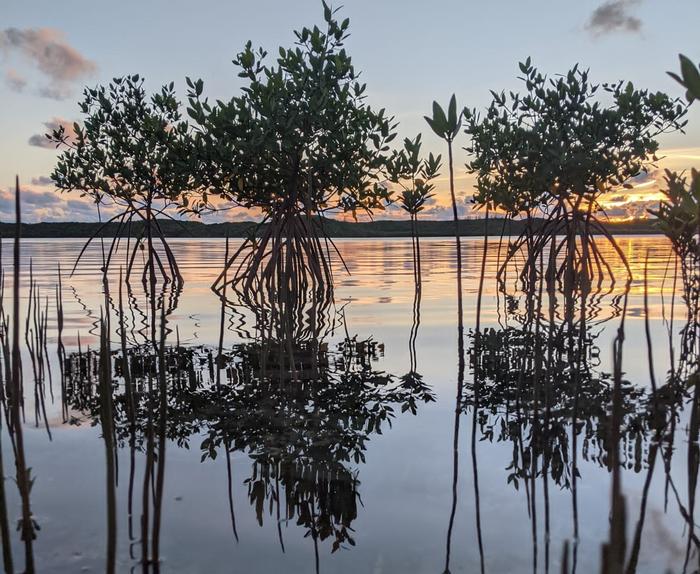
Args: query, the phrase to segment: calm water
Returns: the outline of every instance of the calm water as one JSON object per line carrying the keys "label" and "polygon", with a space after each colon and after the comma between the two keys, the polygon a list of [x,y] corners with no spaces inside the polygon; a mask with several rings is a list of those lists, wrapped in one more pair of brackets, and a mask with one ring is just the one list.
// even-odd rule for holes
{"label": "calm water", "polygon": [[[521,408],[497,393],[484,393],[476,421],[469,401],[474,369],[467,363],[463,403],[457,422],[458,359],[454,243],[448,239],[422,240],[423,277],[419,325],[414,324],[415,293],[410,239],[342,240],[337,244],[352,274],[345,274],[336,260],[338,328],[326,337],[334,396],[316,388],[305,412],[318,417],[320,429],[298,428],[296,407],[284,404],[284,416],[249,387],[229,403],[249,418],[232,422],[223,433],[232,444],[230,456],[203,457],[202,444],[221,416],[195,417],[195,406],[184,402],[169,414],[173,429],[166,447],[160,552],[163,573],[275,572],[374,573],[443,573],[448,545],[450,572],[479,572],[479,531],[486,572],[559,572],[564,540],[576,547],[577,573],[599,571],[601,544],[609,537],[610,475],[604,463],[605,454],[594,434],[585,441],[583,432],[572,454],[570,419],[562,422],[548,470],[533,481],[525,478],[533,430]],[[39,527],[34,550],[38,572],[103,572],[106,542],[105,449],[100,427],[85,397],[69,396],[68,422],[64,422],[56,338],[55,288],[59,262],[63,270],[64,342],[68,355],[99,346],[99,321],[104,301],[99,271],[102,256],[95,245],[72,276],[68,273],[83,243],[79,240],[36,240],[23,242],[22,282],[27,285],[31,266],[43,300],[47,296],[53,398],[47,388],[46,407],[51,439],[43,422],[36,426],[31,397],[26,406],[26,456],[33,475],[32,508]],[[644,319],[644,263],[648,253],[648,302],[656,381],[663,382],[670,367],[667,322],[672,292],[668,244],[660,237],[626,237],[619,240],[635,275],[628,296],[623,370],[634,395],[649,390],[650,378]],[[647,453],[652,437],[643,431],[624,445],[622,482],[627,503],[627,537],[631,540],[640,511],[645,481],[650,480],[637,572],[682,572],[688,531],[660,467],[651,475],[641,453]],[[201,372],[208,373],[207,350],[219,344],[222,305],[210,286],[224,263],[224,240],[173,240],[172,245],[185,276],[184,290],[169,308],[167,342],[192,348],[202,355]],[[139,571],[144,455],[125,443],[117,450],[118,572]],[[590,357],[595,374],[609,373],[623,287],[621,282],[594,302],[590,317]],[[494,277],[499,263],[495,244],[488,260],[481,327],[500,330],[517,324],[517,312],[497,292]],[[242,371],[246,368],[247,333],[255,333],[251,314],[241,308],[225,309],[223,346]],[[474,326],[482,241],[464,240],[465,319],[467,332]],[[681,501],[687,506],[687,417],[680,413],[670,471]],[[402,387],[392,395],[376,377],[393,376],[392,385],[417,372],[436,400],[416,402],[416,413],[401,410],[405,400]],[[130,344],[140,344],[146,335],[147,303],[137,280],[132,294],[124,293]],[[319,459],[328,475],[299,475],[292,481],[269,471],[282,441],[307,469],[317,469]],[[330,509],[331,534],[311,531],[303,514],[306,492],[322,492],[330,497],[315,510]],[[346,333],[360,341],[371,339],[370,358],[350,369],[337,366]],[[375,377],[376,389],[366,387],[367,403],[338,398],[353,372]],[[367,417],[387,407],[394,409],[391,421],[367,430]],[[17,489],[8,477],[11,526],[20,515]],[[573,512],[571,459],[578,459],[577,520]],[[22,548],[18,533],[13,533],[14,561],[21,564]],[[11,476],[11,446],[4,439],[5,471]],[[10,245],[3,245],[3,261],[9,274]],[[25,357],[25,385],[32,384],[29,358]],[[110,293],[115,302],[120,283],[114,275]],[[113,317],[112,349],[120,345]],[[416,334],[414,359],[410,351],[410,333]],[[131,473],[133,490],[131,517],[129,490]],[[453,529],[447,533],[454,504]]]}

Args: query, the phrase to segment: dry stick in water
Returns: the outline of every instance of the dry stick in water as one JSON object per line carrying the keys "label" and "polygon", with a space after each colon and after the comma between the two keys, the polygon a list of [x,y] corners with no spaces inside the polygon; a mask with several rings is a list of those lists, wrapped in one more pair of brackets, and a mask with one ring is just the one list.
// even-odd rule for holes
{"label": "dry stick in water", "polygon": [[119,279],[118,314],[119,314],[119,330],[122,358],[121,362],[122,374],[124,381],[127,400],[127,413],[132,426],[132,431],[135,423],[135,411],[134,390],[132,382],[130,370],[125,321],[124,318],[122,276],[122,269],[120,266]]}
{"label": "dry stick in water", "polygon": [[[216,383],[217,391],[220,387],[221,371],[224,365],[223,354],[224,333],[225,329],[226,305],[227,275],[227,269],[225,266],[224,270],[222,290],[220,296],[221,301],[220,320],[220,329],[219,334],[216,379]],[[225,241],[225,264],[229,259],[229,238],[227,233]]]}
{"label": "dry stick in water", "polygon": [[412,374],[417,373],[417,349],[416,344],[418,331],[420,324],[420,311],[422,288],[421,261],[420,256],[420,245],[416,223],[415,214],[411,214],[412,230],[412,247],[414,278],[413,320],[411,330],[409,336],[409,347],[410,371]]}
{"label": "dry stick in water", "polygon": [[52,404],[54,404],[55,400],[53,389],[53,379],[51,365],[49,358],[48,343],[48,328],[49,306],[49,299],[46,295],[43,316],[43,326],[42,331],[43,335],[42,346],[43,364],[45,364],[46,372],[48,376],[49,384],[49,390]]}
{"label": "dry stick in water", "polygon": [[[2,419],[3,413],[7,422],[8,433],[14,453],[15,449],[15,444],[10,421],[11,416],[8,405],[8,397],[12,397],[10,386],[12,377],[11,355],[8,338],[9,334],[7,316],[4,309],[4,272],[1,261],[2,253],[2,242],[0,237],[0,344],[2,349],[4,377],[0,374],[0,380],[4,379],[0,392],[0,401],[2,405],[0,412],[0,434],[2,430]],[[3,565],[6,574],[14,574],[11,539],[10,534],[6,492],[5,487],[5,479],[4,462],[1,441],[0,443],[0,537],[2,541],[3,559]]]}
{"label": "dry stick in water", "polygon": [[20,525],[21,537],[24,543],[25,553],[25,574],[34,574],[33,541],[36,537],[34,520],[31,512],[30,497],[32,482],[26,463],[22,425],[21,402],[22,389],[21,378],[21,364],[19,324],[20,310],[20,262],[21,210],[19,176],[16,180],[15,206],[16,212],[16,227],[14,243],[13,282],[12,352],[12,388],[11,405],[12,423],[15,439],[16,451],[15,455],[16,481],[21,499],[22,516]]}
{"label": "dry stick in water", "polygon": [[[9,522],[5,486],[5,478],[2,445],[0,440],[0,537],[2,541],[3,561],[4,570],[6,574],[14,574],[13,561],[9,526]],[[0,433],[2,429],[2,410],[0,410]]]}
{"label": "dry stick in water", "polygon": [[655,405],[657,396],[656,398],[657,389],[653,357],[650,325],[648,293],[648,275],[649,251],[647,248],[644,269],[644,295],[645,331],[647,347],[648,363],[653,396]]}
{"label": "dry stick in water", "polygon": [[30,284],[27,313],[25,327],[25,340],[30,356],[34,381],[35,417],[35,425],[39,427],[39,418],[42,417],[50,441],[52,438],[45,406],[45,358],[44,351],[46,347],[45,341],[46,335],[46,320],[49,310],[42,312],[39,288],[33,277],[33,265],[30,259]]}
{"label": "dry stick in water", "polygon": [[420,324],[420,313],[422,289],[420,284],[418,281],[414,286],[413,316],[413,320],[409,337],[409,346],[410,368],[411,373],[417,373],[417,337]]}
{"label": "dry stick in water", "polygon": [[[218,353],[216,369],[216,382],[217,390],[220,389],[221,370],[224,368],[223,348],[226,311],[227,271],[227,266],[224,270],[222,291],[221,292],[221,306],[220,327]],[[232,529],[236,541],[238,542],[239,539],[237,531],[233,494],[233,474],[231,461],[230,444],[226,439],[223,444],[225,449],[227,472],[227,492]],[[225,265],[229,260],[229,238],[227,233],[225,245]]]}
{"label": "dry stick in water", "polygon": [[152,543],[152,562],[157,565],[160,560],[160,536],[162,516],[162,508],[165,472],[166,447],[167,411],[167,385],[165,356],[166,328],[165,303],[161,304],[160,331],[160,338],[158,348],[158,373],[159,395],[159,408],[158,449],[156,482],[154,496],[154,509]]}
{"label": "dry stick in water", "polygon": [[[141,536],[142,556],[142,563],[145,567],[154,560],[150,554],[149,537],[149,530],[151,525],[150,516],[150,490],[154,476],[154,468],[155,448],[153,422],[152,405],[149,405],[147,422],[146,459],[144,472],[142,498]],[[158,352],[158,345],[156,339],[156,278],[154,258],[154,254],[151,225],[146,225],[148,259],[143,272],[146,295],[149,300],[150,312],[150,341],[152,348]],[[148,380],[148,398],[153,397],[153,387],[152,374],[149,369]],[[150,207],[148,207],[147,217],[150,221]],[[145,282],[146,275],[150,279],[150,283]]]}
{"label": "dry stick in water", "polygon": [[453,437],[453,469],[452,492],[452,502],[448,527],[446,546],[445,574],[450,574],[451,543],[457,504],[457,491],[459,476],[459,445],[460,419],[462,407],[465,364],[463,330],[461,325],[458,330],[458,375]]}
{"label": "dry stick in water", "polygon": [[151,480],[153,476],[154,452],[153,422],[152,405],[150,399],[153,395],[153,389],[152,374],[149,368],[148,373],[147,395],[148,399],[147,404],[146,439],[146,458],[144,470],[142,490],[141,540],[141,550],[142,552],[141,561],[145,570],[148,566],[150,559],[149,531],[150,527],[150,498]]}
{"label": "dry stick in water", "polygon": [[452,489],[452,502],[448,526],[446,545],[446,554],[444,574],[450,574],[450,569],[451,549],[452,537],[457,505],[457,490],[459,475],[459,445],[460,419],[463,395],[464,373],[465,368],[464,345],[461,328],[460,328],[458,342],[458,375],[453,437],[453,466]]}
{"label": "dry stick in water", "polygon": [[[675,309],[678,274],[678,267],[679,259],[674,250],[671,254],[674,260],[674,271],[672,287],[670,317],[667,322],[664,315],[664,320],[667,324],[667,331],[669,350],[669,355],[670,371],[669,376],[674,388],[677,382],[676,375],[674,336],[674,329]],[[670,432],[669,430],[670,439],[667,448],[668,455],[663,456],[665,472],[664,499],[664,512],[666,512],[668,507],[671,466],[671,457],[674,450],[674,442],[676,426],[677,401],[673,401],[671,411]]]}
{"label": "dry stick in water", "polygon": [[[12,369],[11,358],[9,317],[5,310],[5,273],[0,264],[0,332],[2,336],[0,338],[0,343],[2,354],[2,369],[4,374],[2,387],[0,387],[0,399],[8,425],[8,429],[10,437],[13,442],[13,450],[14,448],[14,438],[12,433],[10,407],[8,403],[8,399],[11,394]],[[2,248],[2,243],[0,237],[0,255]]]}
{"label": "dry stick in water", "polygon": [[[569,309],[565,311],[567,328],[568,348],[575,353],[573,374],[574,382],[574,396],[572,414],[572,459],[571,484],[573,523],[572,572],[575,574],[578,563],[579,529],[578,484],[578,416],[581,387],[582,370],[586,362],[587,310],[587,293],[583,292],[581,299],[581,314],[579,330],[578,343],[574,344],[573,318]],[[570,298],[567,294],[564,305],[568,308],[570,304]]]}
{"label": "dry stick in water", "polygon": [[569,566],[569,541],[565,539],[563,546],[562,552],[561,567],[561,574],[569,574],[570,571]]}
{"label": "dry stick in water", "polygon": [[[537,343],[535,354],[534,379],[532,387],[533,402],[532,429],[532,437],[534,445],[530,456],[531,460],[531,503],[532,513],[531,522],[533,549],[533,572],[537,573],[538,555],[537,524],[537,507],[536,503],[537,483],[537,445],[540,439],[541,431],[539,423],[539,400],[542,369],[542,358],[539,348],[541,325],[541,316],[544,282],[541,278],[538,282],[538,290],[534,315],[535,324],[534,339]],[[539,253],[539,268],[541,273],[543,267],[543,252]],[[546,554],[545,561],[548,569],[548,555]],[[534,290],[534,284],[529,287]]]}
{"label": "dry stick in water", "polygon": [[448,146],[449,172],[450,191],[452,202],[453,214],[455,229],[456,252],[457,260],[457,276],[458,298],[458,327],[460,339],[463,336],[463,302],[462,279],[462,270],[461,241],[460,234],[459,217],[456,205],[456,200],[454,184],[453,152],[452,147],[452,140],[448,139]]}
{"label": "dry stick in water", "polygon": [[35,292],[34,294],[35,284],[33,278],[33,263],[30,257],[29,268],[29,290],[27,298],[27,305],[24,329],[25,337],[24,335],[25,343],[29,351],[33,374],[34,384],[34,399],[35,421],[35,426],[39,427],[39,411],[38,382],[39,377],[37,371],[36,359],[32,342],[32,331],[30,323],[34,306]]}
{"label": "dry stick in water", "polygon": [[[545,404],[544,425],[546,434],[551,432],[551,417],[552,397],[551,386],[553,382],[552,376],[555,369],[555,359],[554,355],[555,333],[556,289],[556,282],[552,271],[555,265],[555,259],[554,244],[550,248],[548,270],[543,279],[547,286],[548,306],[548,324],[547,351],[547,378],[544,389],[545,397]],[[545,449],[542,474],[545,517],[545,572],[549,572],[550,526],[550,507],[549,488],[550,456],[547,449]],[[566,539],[563,550],[564,554],[562,561],[562,573],[568,574],[569,544]]]}
{"label": "dry stick in water", "polygon": [[[7,401],[6,388],[11,379],[11,366],[5,367],[5,377],[2,376],[2,368],[0,368],[0,379],[3,383],[0,389],[0,401],[2,405],[0,412],[0,538],[2,542],[3,566],[6,574],[14,574],[12,551],[7,503],[3,452],[1,438],[3,413],[9,419],[6,401]],[[6,365],[9,359],[7,336],[8,337],[6,317],[4,307],[4,272],[2,268],[2,242],[0,238],[0,344],[2,348],[3,358]],[[12,442],[13,440],[8,421],[8,433]]]}

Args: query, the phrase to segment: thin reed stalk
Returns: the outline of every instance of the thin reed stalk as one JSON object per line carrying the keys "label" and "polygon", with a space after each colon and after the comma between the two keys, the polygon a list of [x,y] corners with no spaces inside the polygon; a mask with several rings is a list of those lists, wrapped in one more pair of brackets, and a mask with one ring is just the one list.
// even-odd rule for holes
{"label": "thin reed stalk", "polygon": [[25,569],[25,574],[35,574],[34,562],[33,542],[36,537],[36,527],[31,508],[31,490],[33,482],[26,462],[21,404],[22,399],[20,336],[20,326],[19,322],[20,312],[21,218],[21,195],[18,175],[16,181],[15,199],[16,221],[13,255],[13,304],[12,327],[12,385],[11,406],[12,424],[15,441],[15,454],[16,480],[21,500],[21,517],[19,529],[24,543]]}
{"label": "thin reed stalk", "polygon": [[105,446],[106,466],[107,529],[107,546],[105,570],[107,574],[115,574],[116,568],[117,522],[116,497],[116,477],[115,464],[116,450],[114,438],[115,434],[113,421],[114,417],[112,393],[111,356],[109,338],[110,334],[109,319],[102,316],[100,320],[99,383],[100,409],[101,413],[102,433]]}

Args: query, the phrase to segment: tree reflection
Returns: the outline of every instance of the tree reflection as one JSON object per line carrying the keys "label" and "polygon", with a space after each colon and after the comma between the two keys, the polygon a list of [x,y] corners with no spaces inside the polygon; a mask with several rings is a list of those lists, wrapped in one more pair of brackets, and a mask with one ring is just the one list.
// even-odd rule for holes
{"label": "tree reflection", "polygon": [[[372,339],[347,338],[335,346],[316,340],[293,343],[294,369],[289,368],[287,343],[264,340],[233,345],[222,351],[208,347],[169,347],[164,349],[166,399],[162,401],[160,385],[149,387],[148,381],[158,378],[159,359],[150,346],[134,347],[111,354],[117,384],[113,400],[113,420],[117,444],[143,450],[147,445],[147,428],[163,426],[166,438],[184,447],[196,436],[201,436],[201,460],[214,459],[222,453],[246,452],[253,464],[246,482],[249,501],[261,526],[268,516],[280,525],[295,521],[313,541],[318,560],[318,541],[330,540],[333,550],[355,544],[352,525],[358,514],[359,484],[357,465],[364,463],[368,441],[389,426],[399,411],[416,413],[420,404],[435,400],[429,387],[418,378],[399,378],[376,368],[384,347]],[[100,395],[95,392],[100,356],[91,352],[68,356],[66,372],[68,377],[67,394],[70,408],[88,416],[94,423],[100,420]],[[133,392],[123,383],[127,365]]]}
{"label": "tree reflection", "polygon": [[[470,360],[475,382],[466,384],[463,407],[474,412],[481,440],[511,444],[512,459],[506,469],[506,481],[517,490],[525,488],[533,534],[533,570],[537,571],[537,520],[536,491],[544,493],[545,543],[545,571],[549,571],[549,482],[571,491],[574,527],[572,572],[577,571],[578,509],[577,482],[581,477],[579,458],[610,471],[618,488],[614,497],[611,532],[622,532],[620,513],[624,502],[618,474],[622,470],[646,474],[640,510],[626,572],[636,572],[649,488],[657,459],[663,459],[668,478],[675,430],[687,393],[676,374],[683,368],[673,368],[666,383],[658,387],[653,379],[651,388],[625,380],[620,358],[616,354],[612,373],[603,369],[599,338],[605,322],[611,318],[622,318],[614,348],[621,352],[627,303],[626,294],[613,298],[612,313],[601,315],[603,294],[583,292],[576,294],[572,313],[558,313],[557,292],[548,289],[548,293],[527,293],[526,310],[521,312],[518,298],[507,296],[503,319],[497,328],[487,328],[471,335]],[[624,566],[625,555],[620,542],[612,537],[606,551],[608,556]],[[697,467],[690,447],[689,468]],[[680,513],[692,515],[693,501],[690,496],[689,510]],[[689,476],[690,489],[694,490],[694,473]],[[563,562],[569,563],[568,546]],[[688,431],[693,432],[693,416]]]}
{"label": "tree reflection", "polygon": [[[483,377],[480,392],[479,426],[482,437],[490,441],[510,441],[514,444],[513,461],[507,481],[517,488],[520,481],[530,477],[533,459],[548,460],[549,475],[557,485],[569,488],[571,484],[571,420],[577,407],[577,434],[582,437],[582,459],[607,466],[609,411],[612,394],[612,375],[596,370],[600,351],[595,343],[596,335],[591,334],[581,339],[577,333],[571,338],[565,329],[553,334],[542,332],[538,333],[514,327],[500,330],[486,329],[481,336],[481,349],[478,355],[472,355],[473,362],[477,362]],[[649,412],[649,396],[645,390],[623,381],[624,399],[623,404],[624,430],[622,451],[628,454],[624,466],[639,471],[643,463]],[[580,354],[586,359],[582,369],[571,359]],[[538,356],[545,358],[537,369],[534,364]],[[532,432],[534,425],[539,429],[539,437]],[[464,404],[472,405],[469,393]]]}

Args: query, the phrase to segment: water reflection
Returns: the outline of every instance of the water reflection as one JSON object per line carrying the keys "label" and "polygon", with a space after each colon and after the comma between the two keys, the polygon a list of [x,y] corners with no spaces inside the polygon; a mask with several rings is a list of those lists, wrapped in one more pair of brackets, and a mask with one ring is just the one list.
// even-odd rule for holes
{"label": "water reflection", "polygon": [[[196,437],[201,437],[201,462],[226,455],[230,481],[230,454],[245,452],[252,463],[246,479],[249,501],[261,526],[267,517],[277,523],[280,544],[284,549],[283,528],[294,523],[313,541],[317,570],[319,559],[319,543],[329,541],[332,551],[355,544],[352,525],[359,511],[359,465],[365,462],[365,452],[370,438],[385,431],[399,411],[416,413],[420,404],[435,400],[430,388],[420,380],[396,377],[375,368],[383,346],[370,339],[348,338],[334,348],[320,341],[294,342],[294,370],[289,368],[287,344],[265,341],[235,345],[222,352],[208,347],[167,347],[161,360],[149,345],[112,353],[111,360],[116,380],[113,402],[113,425],[118,446],[143,451],[149,449],[149,428],[163,428],[165,438],[183,449]],[[67,363],[67,398],[71,411],[103,425],[103,397],[96,391],[101,365],[99,353],[70,354]],[[159,377],[160,362],[165,367],[165,387],[150,384]],[[237,537],[233,499],[229,500],[233,533]],[[128,371],[130,383],[126,384],[124,374]]]}
{"label": "water reflection", "polygon": [[[650,489],[658,458],[662,459],[665,475],[667,507],[669,486],[673,489],[681,516],[688,526],[685,572],[691,555],[699,548],[693,520],[698,463],[697,385],[688,380],[688,371],[696,372],[697,359],[684,348],[678,365],[672,365],[666,382],[659,387],[655,382],[652,343],[649,325],[648,286],[645,267],[644,315],[651,387],[626,379],[622,359],[629,291],[618,294],[583,291],[567,295],[541,282],[538,291],[530,290],[519,298],[505,293],[498,326],[471,333],[470,362],[474,377],[465,387],[463,409],[473,414],[475,425],[472,437],[488,442],[510,444],[511,460],[505,469],[504,479],[516,492],[524,488],[532,535],[532,572],[539,572],[538,492],[544,495],[544,571],[549,573],[552,512],[561,511],[550,504],[550,484],[571,492],[573,526],[570,543],[565,540],[561,572],[577,572],[580,531],[578,486],[585,472],[578,459],[611,472],[612,484],[609,540],[603,545],[601,572],[637,572]],[[682,504],[671,475],[675,434],[687,400],[691,402],[688,432],[688,508]],[[620,476],[623,470],[645,475],[636,524],[628,547],[626,501]],[[599,338],[607,323],[617,323],[612,369],[603,361]],[[681,330],[681,345],[686,345],[697,323],[692,312],[687,323]],[[688,388],[693,387],[695,396],[689,398]]]}
{"label": "water reflection", "polygon": [[[473,354],[473,366],[477,363],[483,376],[479,396],[479,428],[483,438],[490,441],[509,441],[513,443],[513,460],[507,479],[516,489],[534,474],[545,472],[559,486],[570,489],[572,474],[569,424],[576,418],[576,433],[582,440],[582,459],[607,466],[609,410],[612,390],[612,374],[598,371],[600,350],[595,344],[595,335],[581,336],[578,330],[572,334],[561,328],[552,336],[510,327],[503,330],[488,329],[482,334],[480,351]],[[646,438],[649,396],[646,390],[624,381],[624,433],[622,450],[630,455],[623,463],[628,468],[641,469]],[[472,407],[472,392],[467,394],[465,406]],[[585,357],[580,367],[574,359],[579,356]],[[541,459],[543,467],[538,466]]]}
{"label": "water reflection", "polygon": [[[410,242],[338,242],[353,275],[339,275],[334,304],[307,292],[290,305],[268,293],[264,304],[243,300],[231,284],[214,294],[209,287],[226,256],[225,242],[174,243],[186,282],[182,291],[167,286],[154,296],[111,275],[107,290],[89,274],[56,278],[55,257],[43,246],[27,247],[35,262],[20,269],[23,283],[36,285],[24,295],[20,312],[27,425],[31,429],[27,460],[32,482],[30,510],[41,528],[31,546],[42,572],[53,549],[92,545],[98,555],[62,568],[66,571],[108,563],[116,571],[218,571],[234,556],[249,571],[304,570],[300,552],[312,569],[330,572],[411,572],[532,570],[536,572],[599,571],[601,543],[623,559],[625,572],[681,571],[686,558],[689,573],[695,565],[698,540],[695,525],[700,401],[693,377],[698,356],[684,351],[680,329],[693,330],[694,315],[686,317],[681,279],[674,290],[668,252],[638,238],[640,253],[628,256],[636,281],[564,299],[557,284],[526,293],[493,282],[500,260],[492,242],[465,241],[465,340],[456,332],[452,243],[438,240],[421,242],[422,274],[412,273],[413,247]],[[667,565],[654,539],[660,523],[683,548]],[[6,523],[10,533],[21,509],[16,489],[6,489]],[[55,516],[62,514],[71,525],[71,546],[56,544]],[[625,333],[625,360],[611,360],[611,346],[623,325]],[[0,322],[3,357],[11,356],[11,321]],[[0,464],[12,468],[16,446],[7,432]],[[11,394],[12,361],[3,363],[4,388]],[[606,531],[627,533],[623,553]],[[63,471],[62,459],[74,451],[74,469]],[[89,516],[76,521],[75,508],[90,508]],[[176,510],[183,495],[191,505],[186,512]],[[616,495],[607,497],[618,469]],[[17,549],[26,542],[10,534]]]}

